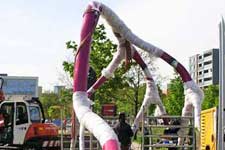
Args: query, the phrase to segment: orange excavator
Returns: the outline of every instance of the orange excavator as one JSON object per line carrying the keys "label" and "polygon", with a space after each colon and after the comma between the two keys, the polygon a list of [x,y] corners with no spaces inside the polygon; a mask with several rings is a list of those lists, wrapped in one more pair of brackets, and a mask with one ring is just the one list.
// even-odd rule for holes
{"label": "orange excavator", "polygon": [[41,103],[38,98],[33,98],[29,100],[5,100],[3,89],[4,79],[0,77],[0,149],[4,148],[5,149],[20,149],[27,150],[25,149],[40,150],[55,150],[60,149],[60,142],[58,136],[58,128],[54,125],[50,123],[45,123],[45,118],[43,108]]}

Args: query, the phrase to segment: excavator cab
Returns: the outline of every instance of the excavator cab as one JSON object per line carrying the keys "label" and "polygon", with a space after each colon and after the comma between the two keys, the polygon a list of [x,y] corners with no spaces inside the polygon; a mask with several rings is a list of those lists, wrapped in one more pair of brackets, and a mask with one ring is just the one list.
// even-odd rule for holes
{"label": "excavator cab", "polygon": [[60,149],[60,142],[58,136],[58,128],[54,125],[50,123],[45,123],[45,118],[43,108],[41,103],[38,98],[33,98],[29,100],[16,100],[18,99],[10,100],[5,100],[3,90],[3,86],[4,80],[0,76],[0,150],[2,147],[6,148],[6,147],[15,149],[25,149],[42,150],[40,149],[56,150]]}
{"label": "excavator cab", "polygon": [[41,123],[42,121],[41,109],[40,108],[37,104],[30,103],[25,101],[3,101],[0,105],[0,111],[3,118],[4,125],[2,125],[2,129],[0,133],[0,143],[5,144],[23,144],[26,134],[30,125],[35,122],[36,123]]}
{"label": "excavator cab", "polygon": [[43,110],[41,104],[38,99],[34,98],[34,99],[23,101],[25,100],[11,100],[9,101],[5,100],[0,103],[0,116],[3,115],[3,121],[4,125],[0,129],[0,145],[9,145],[14,146],[16,145],[21,147],[24,149],[28,148],[39,149],[47,148],[48,149],[59,149],[60,143],[58,137],[58,128],[52,124],[48,124],[44,123],[45,119],[44,118]]}
{"label": "excavator cab", "polygon": [[14,116],[14,105],[11,103],[1,103],[0,112],[1,119],[0,136],[0,144],[3,145],[8,144],[12,144],[13,142],[13,132]]}

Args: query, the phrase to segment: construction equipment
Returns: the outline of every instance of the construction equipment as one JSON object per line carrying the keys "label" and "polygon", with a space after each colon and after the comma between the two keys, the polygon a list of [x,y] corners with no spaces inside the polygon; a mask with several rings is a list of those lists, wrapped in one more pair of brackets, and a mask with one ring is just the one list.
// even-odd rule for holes
{"label": "construction equipment", "polygon": [[215,106],[214,108],[206,109],[208,110],[203,110],[201,113],[201,150],[205,150],[208,149],[212,150],[216,150],[216,142],[217,134],[216,136],[217,124],[217,109]]}
{"label": "construction equipment", "polygon": [[[50,150],[51,149],[60,149],[60,142],[58,136],[58,128],[54,125],[50,123],[45,123],[44,111],[41,103],[37,98],[33,98],[29,100],[8,100],[0,99],[0,149],[4,148],[5,149],[31,149],[35,150],[46,149]],[[0,77],[1,82],[0,89],[2,95],[0,98],[4,96],[2,90],[2,85],[5,81]]]}

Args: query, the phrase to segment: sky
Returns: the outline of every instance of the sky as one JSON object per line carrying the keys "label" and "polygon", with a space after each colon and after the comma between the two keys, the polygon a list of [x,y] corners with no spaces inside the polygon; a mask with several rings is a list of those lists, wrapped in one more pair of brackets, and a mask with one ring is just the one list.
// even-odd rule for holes
{"label": "sky", "polygon": [[[79,37],[81,26],[83,13],[90,0],[11,0],[0,1],[0,73],[6,73],[11,76],[35,76],[39,77],[39,85],[46,90],[52,90],[54,85],[61,85],[60,79],[64,73],[62,67],[63,60],[73,60],[72,52],[66,49],[65,43],[71,39],[79,43]],[[225,0],[134,0],[125,0],[121,1],[111,0],[99,1],[105,4],[115,11],[131,30],[137,35],[143,39],[161,48],[174,57],[188,69],[188,58],[191,56],[209,49],[219,47],[219,32],[218,25],[223,15],[225,18]],[[159,73],[163,76],[172,76],[172,68],[160,60],[155,60],[159,69]],[[108,36],[114,40],[109,26],[101,18],[99,23],[104,23],[107,29]]]}

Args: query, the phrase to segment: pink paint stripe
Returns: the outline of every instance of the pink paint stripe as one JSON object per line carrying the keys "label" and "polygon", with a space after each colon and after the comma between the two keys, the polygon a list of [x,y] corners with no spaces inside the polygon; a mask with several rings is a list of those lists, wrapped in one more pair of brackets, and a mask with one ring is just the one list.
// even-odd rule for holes
{"label": "pink paint stripe", "polygon": [[169,64],[172,63],[170,61],[174,58],[165,52],[161,55],[161,58]]}
{"label": "pink paint stripe", "polygon": [[147,66],[143,60],[140,55],[136,50],[133,55],[133,59],[140,65],[143,70],[147,67]]}
{"label": "pink paint stripe", "polygon": [[[94,91],[98,89],[107,79],[106,77],[102,76],[92,85],[91,89],[92,87],[94,90]],[[91,91],[90,91],[87,93],[89,98],[90,97],[92,97],[90,96],[94,93]]]}
{"label": "pink paint stripe", "polygon": [[149,77],[146,77],[145,79],[150,81],[154,81],[153,78]]}
{"label": "pink paint stripe", "polygon": [[182,64],[178,63],[176,70],[177,70],[177,71],[180,75],[184,83],[185,82],[193,80],[192,79],[190,75],[187,71],[183,66]]}
{"label": "pink paint stripe", "polygon": [[[183,82],[191,81],[192,79],[190,75],[187,71],[183,66],[184,65],[181,65],[178,61],[178,64],[176,68],[175,68],[177,72],[178,72],[181,77]],[[175,59],[171,56],[165,52],[161,55],[161,57],[162,59],[172,66],[171,64]]]}
{"label": "pink paint stripe", "polygon": [[119,150],[118,144],[117,140],[113,139],[109,140],[103,145],[103,150]]}
{"label": "pink paint stripe", "polygon": [[107,80],[107,78],[103,76],[101,76],[94,84],[92,87],[96,90],[97,89]]}
{"label": "pink paint stripe", "polygon": [[81,43],[78,54],[75,61],[74,74],[74,88],[73,90],[74,92],[79,91],[86,91],[87,87],[87,79],[89,64],[88,65],[89,57],[91,42],[91,37],[92,35],[98,20],[98,15],[93,11],[91,11],[91,7],[92,8],[89,4],[87,11],[84,15],[83,23],[81,31],[80,40],[81,38],[80,43]]}

